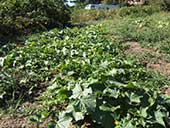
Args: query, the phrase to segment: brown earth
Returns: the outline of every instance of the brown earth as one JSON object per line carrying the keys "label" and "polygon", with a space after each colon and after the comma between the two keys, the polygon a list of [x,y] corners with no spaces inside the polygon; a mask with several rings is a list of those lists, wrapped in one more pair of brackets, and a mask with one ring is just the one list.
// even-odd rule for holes
{"label": "brown earth", "polygon": [[33,124],[31,124],[28,122],[27,117],[2,117],[4,118],[0,119],[0,128],[36,128],[37,126]]}
{"label": "brown earth", "polygon": [[[0,118],[0,128],[47,128],[47,124],[46,120],[42,125],[41,123],[39,126],[36,124],[30,123],[28,117],[30,116],[26,114],[27,115],[9,115],[3,116],[3,114]],[[34,110],[41,109],[41,105],[35,103],[31,103],[27,102],[23,104],[22,105],[20,108],[21,109],[33,110],[34,108]]]}
{"label": "brown earth", "polygon": [[27,116],[23,117],[25,116],[20,117],[9,116],[1,118],[0,119],[0,128],[46,128],[48,127],[47,124],[48,121],[44,121],[43,123],[38,125],[36,124],[30,123]]}
{"label": "brown earth", "polygon": [[151,54],[154,59],[154,57],[157,58],[157,62],[152,63],[147,60],[142,60],[141,59],[140,64],[143,64],[147,69],[157,71],[165,75],[170,75],[170,63],[163,60],[162,58],[164,55],[155,51],[152,49],[142,48],[138,42],[128,42],[126,43],[127,49],[125,52],[127,54],[133,54],[137,56],[143,54],[143,53],[147,53]]}
{"label": "brown earth", "polygon": [[13,116],[9,116],[1,118],[0,119],[0,128],[46,128],[48,127],[47,123],[48,125],[48,120],[44,121],[43,123],[38,125],[34,123],[31,123],[28,118],[28,116],[20,116],[22,117],[16,116],[17,117]]}
{"label": "brown earth", "polygon": [[[31,123],[28,118],[29,116],[28,114],[24,113],[21,115],[5,115],[5,116],[0,114],[0,128],[46,128],[48,127],[47,125],[47,121],[48,123],[49,119],[45,120],[43,123],[38,125],[36,124]],[[42,108],[42,106],[41,105],[37,103],[26,102],[21,105],[19,109],[23,110],[27,110],[31,111],[32,110],[37,110]],[[45,83],[41,83],[39,87],[35,93],[34,91],[32,97],[38,97],[46,90],[47,86]]]}
{"label": "brown earth", "polygon": [[162,94],[170,96],[170,87],[163,87],[162,89],[161,87],[161,92]]}

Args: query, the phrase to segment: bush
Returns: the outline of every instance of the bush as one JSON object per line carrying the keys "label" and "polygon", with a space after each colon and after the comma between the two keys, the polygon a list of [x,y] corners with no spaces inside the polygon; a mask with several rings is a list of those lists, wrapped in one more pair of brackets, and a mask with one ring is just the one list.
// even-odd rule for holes
{"label": "bush", "polygon": [[166,11],[170,11],[170,0],[158,0],[160,1],[156,0],[151,0],[150,3],[151,4],[159,5],[162,9]]}
{"label": "bush", "polygon": [[169,11],[170,11],[170,0],[164,0],[163,6],[164,8],[165,9]]}
{"label": "bush", "polygon": [[145,6],[141,7],[139,6],[127,7],[121,8],[117,11],[117,15],[124,17],[122,16],[130,16],[135,17],[144,16],[151,15],[156,12],[159,12],[160,10],[161,9],[157,6],[153,6],[149,5],[151,6]]}
{"label": "bush", "polygon": [[12,0],[14,1],[8,0],[1,0],[0,9],[0,36],[14,35],[18,34],[31,32],[35,30],[46,29],[51,28],[57,26],[62,26],[67,24],[70,19],[69,16],[69,12],[65,6],[62,0],[47,0],[49,1],[43,0]]}

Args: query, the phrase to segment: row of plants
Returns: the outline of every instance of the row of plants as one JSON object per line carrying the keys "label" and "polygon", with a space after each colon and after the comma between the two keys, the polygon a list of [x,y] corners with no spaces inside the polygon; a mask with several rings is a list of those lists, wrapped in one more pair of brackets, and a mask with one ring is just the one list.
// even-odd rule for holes
{"label": "row of plants", "polygon": [[161,93],[159,88],[169,84],[169,81],[159,76],[154,75],[135,63],[134,60],[129,60],[123,53],[123,48],[121,40],[110,41],[105,37],[106,33],[105,27],[100,26],[91,26],[79,29],[77,28],[60,30],[54,29],[48,32],[33,35],[28,39],[23,47],[18,47],[9,52],[4,56],[0,58],[0,80],[0,100],[1,108],[5,108],[12,105],[15,106],[27,100],[31,100],[35,101],[34,97],[38,90],[39,90],[43,87],[48,87],[43,94],[36,98],[36,102],[42,105],[41,109],[32,113],[30,120],[38,124],[42,123],[45,119],[49,119],[48,123],[50,128],[67,128],[72,124],[76,124],[88,118],[93,123],[95,127],[114,128],[123,128],[127,127],[134,128],[138,127],[143,128],[150,128],[154,127],[158,128],[169,127],[169,122],[170,118],[169,114],[170,110],[169,97],[162,94]]}

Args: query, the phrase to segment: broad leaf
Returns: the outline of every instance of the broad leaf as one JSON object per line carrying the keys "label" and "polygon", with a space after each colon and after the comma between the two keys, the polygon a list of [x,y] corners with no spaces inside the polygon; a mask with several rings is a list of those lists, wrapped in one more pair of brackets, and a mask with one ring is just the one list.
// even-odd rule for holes
{"label": "broad leaf", "polygon": [[57,122],[57,123],[55,127],[56,128],[68,128],[70,126],[72,119],[71,117],[66,116],[62,118],[58,121]]}

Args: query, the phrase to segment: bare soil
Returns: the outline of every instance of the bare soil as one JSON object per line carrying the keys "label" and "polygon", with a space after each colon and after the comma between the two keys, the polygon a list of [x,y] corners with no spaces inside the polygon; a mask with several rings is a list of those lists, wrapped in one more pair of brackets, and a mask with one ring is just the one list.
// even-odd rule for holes
{"label": "bare soil", "polygon": [[170,96],[170,87],[163,87],[165,88],[161,88],[161,92],[162,94]]}
{"label": "bare soil", "polygon": [[165,61],[162,58],[165,56],[162,54],[157,52],[152,49],[142,48],[138,42],[128,42],[125,44],[127,47],[127,48],[125,52],[127,54],[133,54],[137,56],[139,56],[145,53],[148,53],[153,56],[152,57],[151,59],[156,58],[157,60],[156,64],[155,61],[154,63],[150,62],[147,60],[141,60],[139,63],[145,66],[147,69],[157,71],[165,75],[170,75],[170,63]]}
{"label": "bare soil", "polygon": [[[26,114],[27,115],[22,114],[24,115],[4,115],[6,116],[2,115],[0,118],[0,128],[47,128],[47,122],[43,122],[45,123],[39,125],[38,127],[37,124],[30,123],[28,117],[30,117]],[[41,109],[42,107],[42,106],[36,103],[33,103],[27,102],[23,104],[22,105],[20,108],[21,109],[33,110],[34,108],[34,110],[37,109]]]}
{"label": "bare soil", "polygon": [[37,126],[33,124],[30,124],[28,121],[27,117],[4,117],[0,119],[0,128],[36,128]]}
{"label": "bare soil", "polygon": [[30,123],[27,116],[23,117],[25,116],[20,117],[9,116],[1,118],[0,119],[0,128],[46,128],[48,127],[47,124],[48,121],[43,122],[43,123],[38,125],[36,124]]}

